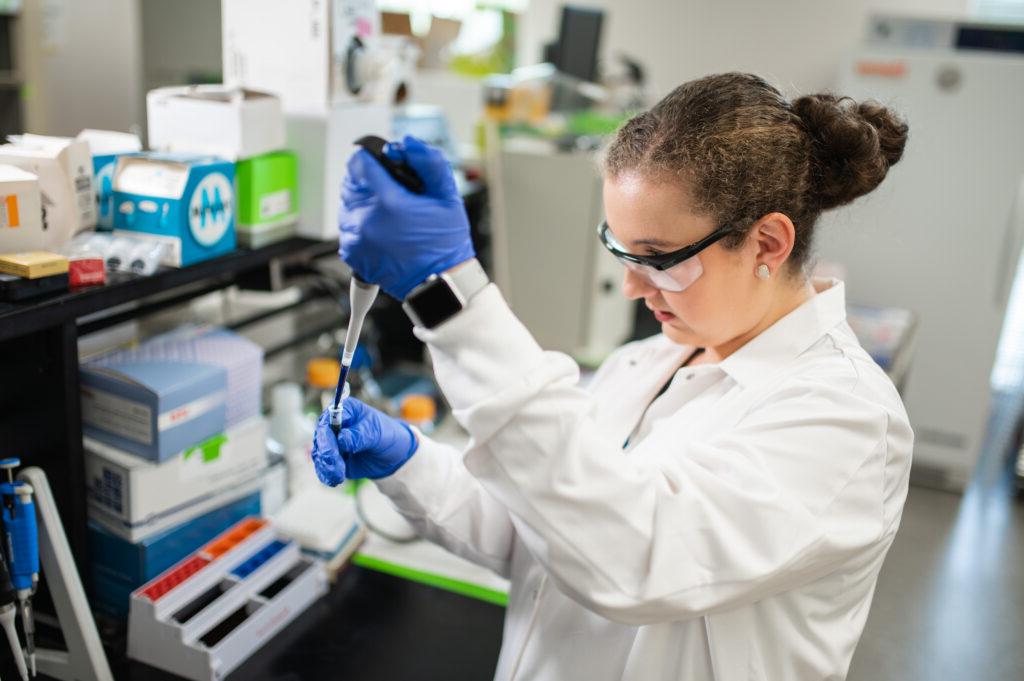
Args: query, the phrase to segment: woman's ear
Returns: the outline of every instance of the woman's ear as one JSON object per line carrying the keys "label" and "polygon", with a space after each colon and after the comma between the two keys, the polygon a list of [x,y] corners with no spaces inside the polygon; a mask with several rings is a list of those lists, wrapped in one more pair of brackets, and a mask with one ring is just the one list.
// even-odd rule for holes
{"label": "woman's ear", "polygon": [[782,269],[795,245],[796,233],[795,227],[789,217],[783,213],[775,212],[764,216],[756,222],[750,233],[750,237],[757,249],[756,256],[757,266],[766,265],[772,274]]}

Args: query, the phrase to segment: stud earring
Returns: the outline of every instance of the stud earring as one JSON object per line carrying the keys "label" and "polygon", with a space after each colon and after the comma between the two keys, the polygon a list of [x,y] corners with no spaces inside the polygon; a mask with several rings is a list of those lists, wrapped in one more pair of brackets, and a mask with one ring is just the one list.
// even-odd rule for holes
{"label": "stud earring", "polygon": [[767,264],[760,264],[756,270],[756,276],[760,279],[764,281],[768,280],[771,276],[771,272]]}

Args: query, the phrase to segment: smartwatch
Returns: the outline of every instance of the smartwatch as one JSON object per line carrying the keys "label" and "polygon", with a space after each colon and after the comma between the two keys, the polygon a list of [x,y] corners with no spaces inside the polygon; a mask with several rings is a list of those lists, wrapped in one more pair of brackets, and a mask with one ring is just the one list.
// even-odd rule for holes
{"label": "smartwatch", "polygon": [[485,287],[490,280],[477,259],[473,258],[450,270],[429,276],[426,281],[415,288],[407,295],[403,303],[403,309],[416,326],[433,329],[449,319],[466,307],[472,297]]}

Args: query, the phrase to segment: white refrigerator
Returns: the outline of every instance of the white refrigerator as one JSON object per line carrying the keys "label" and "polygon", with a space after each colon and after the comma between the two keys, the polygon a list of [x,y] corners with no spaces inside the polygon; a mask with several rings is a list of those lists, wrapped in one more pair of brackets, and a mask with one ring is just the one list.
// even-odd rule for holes
{"label": "white refrigerator", "polygon": [[851,206],[823,217],[818,236],[820,259],[843,264],[851,302],[908,308],[918,314],[919,324],[915,354],[903,396],[915,433],[914,474],[917,481],[961,491],[970,480],[983,444],[991,399],[990,377],[1024,238],[1024,53],[1012,51],[1024,47],[1024,32],[938,21],[874,18],[869,25],[867,44],[843,62],[837,92],[857,99],[874,98],[905,113],[911,129],[905,155],[878,190]]}

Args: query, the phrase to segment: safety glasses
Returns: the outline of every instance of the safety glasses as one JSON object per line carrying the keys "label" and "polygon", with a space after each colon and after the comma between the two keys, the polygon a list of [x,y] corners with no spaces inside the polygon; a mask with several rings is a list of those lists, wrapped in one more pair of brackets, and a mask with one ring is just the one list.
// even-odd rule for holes
{"label": "safety glasses", "polygon": [[618,241],[604,220],[598,227],[598,234],[602,243],[623,265],[658,289],[671,292],[683,291],[697,280],[704,271],[699,258],[695,257],[702,251],[720,240],[734,230],[727,227],[719,228],[703,239],[693,244],[669,253],[647,256],[633,254],[626,252],[624,246]]}

